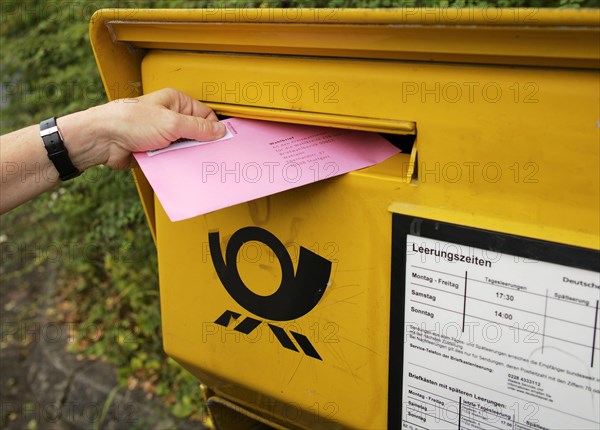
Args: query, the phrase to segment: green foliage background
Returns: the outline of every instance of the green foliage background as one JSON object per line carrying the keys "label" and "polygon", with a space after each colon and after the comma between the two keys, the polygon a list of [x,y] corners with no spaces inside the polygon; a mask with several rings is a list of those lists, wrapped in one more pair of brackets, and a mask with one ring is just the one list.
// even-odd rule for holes
{"label": "green foliage background", "polygon": [[[156,254],[132,178],[128,172],[114,172],[101,166],[88,171],[81,177],[3,216],[0,231],[3,244],[1,281],[21,276],[36,266],[47,264],[60,271],[61,286],[56,302],[57,318],[78,323],[83,327],[99,327],[105,335],[92,341],[84,331],[73,347],[86,355],[110,361],[118,366],[122,383],[138,382],[173,406],[175,414],[182,417],[201,410],[198,382],[163,354],[161,342]],[[106,7],[326,7],[418,7],[422,6],[571,7],[599,7],[599,0],[504,0],[492,1],[470,0],[303,0],[212,2],[196,1],[44,1],[40,0],[12,1],[1,0],[0,63],[2,90],[0,105],[0,131],[4,133],[34,123],[51,116],[59,116],[107,101],[91,50],[88,34],[88,21],[94,10]]]}

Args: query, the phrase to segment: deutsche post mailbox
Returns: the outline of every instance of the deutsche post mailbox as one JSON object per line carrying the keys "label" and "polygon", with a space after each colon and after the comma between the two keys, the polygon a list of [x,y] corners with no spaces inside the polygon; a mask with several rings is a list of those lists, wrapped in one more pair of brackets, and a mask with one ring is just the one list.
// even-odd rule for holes
{"label": "deutsche post mailbox", "polygon": [[139,192],[158,251],[165,351],[207,385],[208,401],[216,425],[249,428],[250,424],[230,417],[235,414],[279,428],[485,428],[597,428],[599,416],[599,186],[599,11],[476,8],[377,10],[281,9],[100,10],[92,18],[91,41],[109,99],[133,96],[173,86],[206,103],[223,115],[382,132],[404,152],[372,167],[184,221],[170,222],[141,171],[135,171]]}

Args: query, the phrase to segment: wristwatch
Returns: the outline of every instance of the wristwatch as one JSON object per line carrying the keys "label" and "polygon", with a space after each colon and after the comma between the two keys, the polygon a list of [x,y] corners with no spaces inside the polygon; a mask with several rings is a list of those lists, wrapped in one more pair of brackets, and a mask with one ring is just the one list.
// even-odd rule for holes
{"label": "wristwatch", "polygon": [[40,122],[40,136],[42,139],[49,158],[51,160],[59,174],[59,178],[64,181],[74,178],[80,175],[81,173],[73,164],[69,156],[56,122],[56,118],[52,117],[44,121]]}

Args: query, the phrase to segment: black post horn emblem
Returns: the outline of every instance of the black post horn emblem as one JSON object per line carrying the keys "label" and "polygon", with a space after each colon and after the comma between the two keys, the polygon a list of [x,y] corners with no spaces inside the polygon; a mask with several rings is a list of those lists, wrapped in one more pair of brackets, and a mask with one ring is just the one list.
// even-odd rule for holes
{"label": "black post horn emblem", "polygon": [[[222,283],[233,299],[242,307],[260,317],[271,320],[280,321],[286,321],[295,319],[304,315],[314,308],[325,292],[331,271],[331,262],[301,246],[297,269],[295,275],[291,258],[284,245],[271,233],[259,227],[245,227],[233,234],[228,243],[224,260],[222,255],[218,232],[209,232],[209,247],[215,269]],[[282,278],[279,288],[271,295],[267,296],[258,295],[246,287],[240,277],[236,262],[237,255],[241,247],[248,241],[259,241],[266,245],[274,252],[281,266]]]}
{"label": "black post horn emblem", "polygon": [[[228,243],[224,259],[221,249],[219,232],[209,232],[209,247],[214,267],[221,282],[232,298],[246,310],[264,319],[275,321],[290,321],[305,315],[315,307],[322,297],[328,285],[332,262],[301,246],[296,272],[295,274],[291,258],[284,245],[273,234],[261,228],[252,226],[242,228],[233,234]],[[280,285],[274,293],[268,296],[259,295],[250,290],[242,281],[237,266],[237,255],[242,246],[249,241],[258,241],[269,247],[274,253],[280,263],[282,276]],[[293,337],[306,355],[322,360],[320,356],[306,336],[290,330]],[[268,322],[269,327],[283,347],[298,352],[298,348],[282,328]],[[251,333],[262,321],[247,317],[236,325],[235,330],[247,334]],[[231,319],[237,320],[241,314],[227,310],[214,322],[227,328]]]}

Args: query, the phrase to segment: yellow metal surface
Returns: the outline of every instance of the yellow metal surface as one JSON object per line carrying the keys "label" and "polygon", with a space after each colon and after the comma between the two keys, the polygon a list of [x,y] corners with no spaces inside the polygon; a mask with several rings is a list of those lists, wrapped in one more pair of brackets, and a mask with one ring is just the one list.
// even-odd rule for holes
{"label": "yellow metal surface", "polygon": [[[286,11],[234,10],[99,11],[92,19],[92,43],[109,97],[128,95],[114,91],[140,82],[143,93],[171,86],[209,103],[221,114],[417,135],[418,152],[397,155],[377,166],[181,222],[171,224],[143,176],[137,171],[140,192],[158,248],[165,350],[220,395],[271,421],[306,428],[386,428],[389,328],[391,213],[395,212],[593,249],[600,249],[600,126],[599,11],[496,10],[496,19],[478,10],[306,10],[294,19]],[[270,231],[285,245],[296,266],[300,247],[308,248],[333,262],[330,284],[318,305],[301,319],[277,324],[285,330],[305,334],[323,360],[282,348],[264,321],[249,336],[214,322],[226,309],[252,317],[229,296],[216,274],[208,246],[208,232],[219,232],[223,252],[235,231],[253,225]],[[259,294],[271,294],[281,278],[281,269],[270,249],[251,241],[240,250],[237,264],[243,280]]]}
{"label": "yellow metal surface", "polygon": [[[272,109],[268,108],[258,109],[254,107],[232,104],[210,102],[206,92],[205,95],[208,99],[204,102],[223,115],[250,118],[255,118],[264,120],[324,126],[398,134],[409,134],[413,135],[417,132],[414,122],[381,119],[377,118],[367,118],[355,116],[280,109]],[[259,88],[252,83],[253,89],[262,92]],[[331,86],[332,90],[337,87]]]}
{"label": "yellow metal surface", "polygon": [[290,427],[285,427],[254,413],[244,409],[238,405],[227,400],[215,396],[208,399],[207,406],[217,423],[216,430],[257,430],[257,423],[269,425],[268,429],[281,430],[285,430]]}
{"label": "yellow metal surface", "polygon": [[201,26],[186,23],[141,23],[134,25],[115,22],[110,26],[117,38],[139,48],[294,55],[307,55],[423,61],[443,61],[516,65],[557,65],[568,59],[574,67],[595,67],[594,49],[598,46],[592,37],[596,33],[593,27],[578,27],[576,32],[562,32],[546,27],[538,27],[525,32],[519,27],[493,25],[476,27],[470,26],[390,26],[363,24],[347,31],[347,25],[332,23],[316,26],[308,24],[232,23],[225,27],[218,23],[205,23]]}

